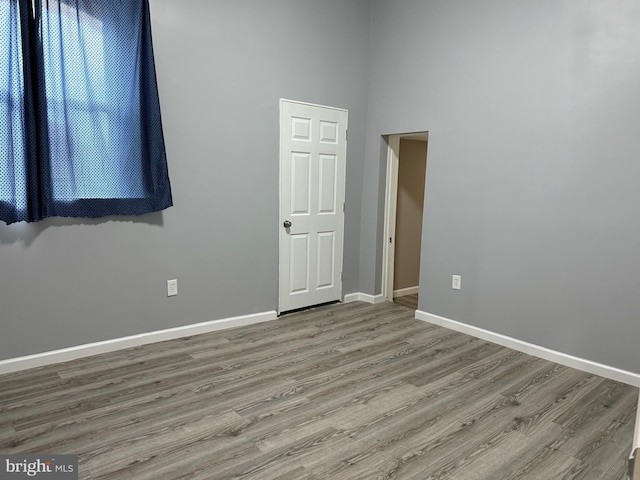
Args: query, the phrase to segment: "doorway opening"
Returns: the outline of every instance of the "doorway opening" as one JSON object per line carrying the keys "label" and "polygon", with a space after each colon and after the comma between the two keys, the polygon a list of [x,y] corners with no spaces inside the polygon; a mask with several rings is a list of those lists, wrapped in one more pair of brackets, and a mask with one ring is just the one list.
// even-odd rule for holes
{"label": "doorway opening", "polygon": [[420,257],[422,241],[422,223],[425,191],[428,139],[428,131],[390,135],[388,140],[385,210],[383,262],[383,277],[382,294],[387,301],[399,303],[415,310],[418,309]]}

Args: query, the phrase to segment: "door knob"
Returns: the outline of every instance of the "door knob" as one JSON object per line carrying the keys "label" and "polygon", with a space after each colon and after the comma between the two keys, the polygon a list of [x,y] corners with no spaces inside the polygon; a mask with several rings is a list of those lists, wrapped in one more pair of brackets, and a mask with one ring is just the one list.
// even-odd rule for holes
{"label": "door knob", "polygon": [[293,225],[292,224],[289,220],[285,220],[283,224],[283,225],[285,228],[289,228]]}

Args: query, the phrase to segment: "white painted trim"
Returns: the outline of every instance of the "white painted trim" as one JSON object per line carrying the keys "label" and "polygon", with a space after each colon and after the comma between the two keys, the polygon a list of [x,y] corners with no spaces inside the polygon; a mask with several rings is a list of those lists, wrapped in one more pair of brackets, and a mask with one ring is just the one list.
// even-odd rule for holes
{"label": "white painted trim", "polygon": [[348,303],[352,303],[360,300],[359,295],[359,293],[352,293],[348,294],[343,295],[343,303],[347,304]]}
{"label": "white painted trim", "polygon": [[260,313],[241,316],[217,320],[141,334],[88,344],[37,354],[0,361],[0,374],[4,374],[37,367],[73,360],[90,356],[153,343],[231,328],[255,324],[276,319],[278,315],[274,310]]}
{"label": "white painted trim", "polygon": [[640,374],[627,371],[570,355],[493,332],[422,311],[417,310],[415,314],[416,319],[438,325],[482,339],[547,360],[607,378],[625,383],[636,387],[640,386]]}
{"label": "white painted trim", "polygon": [[631,451],[629,458],[629,473],[628,478],[631,480],[636,480],[640,479],[640,396],[638,400],[638,405],[634,436]]}
{"label": "white painted trim", "polygon": [[375,296],[363,293],[358,292],[354,293],[348,294],[344,296],[344,303],[350,303],[358,301],[361,301],[372,304],[378,304],[387,301],[383,295],[375,295]]}
{"label": "white painted trim", "polygon": [[393,291],[393,296],[394,298],[399,297],[416,294],[420,293],[419,292],[419,286],[414,286],[396,290]]}
{"label": "white painted trim", "polygon": [[338,107],[323,105],[302,101],[293,100],[284,98],[280,98],[280,102],[286,102],[309,106],[313,107],[317,107],[329,109],[346,112],[348,113],[348,109]]}
{"label": "white painted trim", "polygon": [[[397,206],[397,199],[399,164],[400,142],[401,135],[389,135],[388,140],[386,178],[384,223],[383,254],[382,291],[383,297],[388,301],[393,302],[393,290],[395,267],[395,241]],[[388,239],[393,239],[392,243]]]}
{"label": "white painted trim", "polygon": [[[632,447],[632,451],[633,451],[638,448],[640,448],[640,395],[638,401],[637,415],[635,428],[634,441]],[[640,462],[640,459],[636,460]]]}
{"label": "white painted trim", "polygon": [[[400,155],[400,142],[402,138],[414,138],[418,135],[426,137],[428,143],[429,134],[427,130],[422,132],[418,132],[388,135],[387,150],[386,180],[384,222],[383,226],[384,234],[383,242],[382,277],[382,294],[388,301],[392,302],[394,297],[393,287],[395,272],[395,249],[396,227],[397,208],[398,182]],[[392,240],[391,244],[389,241],[390,237]]]}

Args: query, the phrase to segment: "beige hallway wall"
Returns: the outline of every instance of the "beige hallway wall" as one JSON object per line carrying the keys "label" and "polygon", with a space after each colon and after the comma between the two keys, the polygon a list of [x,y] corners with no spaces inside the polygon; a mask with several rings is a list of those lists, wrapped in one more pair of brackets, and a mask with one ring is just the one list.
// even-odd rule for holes
{"label": "beige hallway wall", "polygon": [[419,275],[421,236],[425,182],[427,147],[427,141],[401,139],[400,144],[396,229],[395,265],[394,280],[394,290],[419,286]]}

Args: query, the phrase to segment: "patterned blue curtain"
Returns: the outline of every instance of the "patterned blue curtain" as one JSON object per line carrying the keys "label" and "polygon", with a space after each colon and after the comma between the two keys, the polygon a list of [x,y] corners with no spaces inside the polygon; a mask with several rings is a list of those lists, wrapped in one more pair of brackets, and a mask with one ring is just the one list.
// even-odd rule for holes
{"label": "patterned blue curtain", "polygon": [[152,48],[148,0],[35,0],[0,0],[0,43],[9,46],[0,59],[0,219],[8,223],[19,221],[35,221],[51,216],[74,217],[100,217],[112,215],[138,215],[164,209],[172,205]]}

